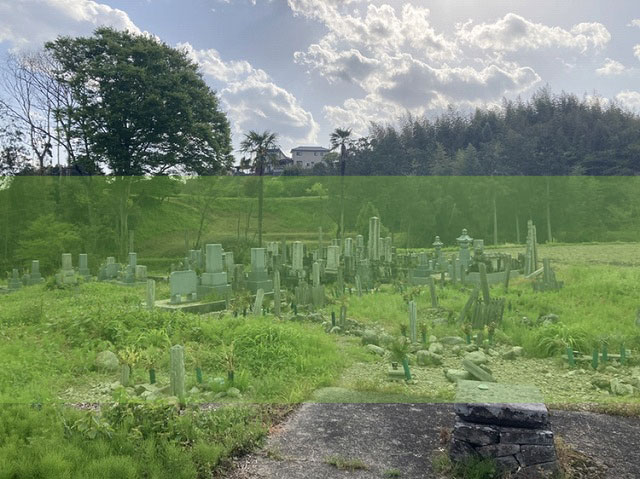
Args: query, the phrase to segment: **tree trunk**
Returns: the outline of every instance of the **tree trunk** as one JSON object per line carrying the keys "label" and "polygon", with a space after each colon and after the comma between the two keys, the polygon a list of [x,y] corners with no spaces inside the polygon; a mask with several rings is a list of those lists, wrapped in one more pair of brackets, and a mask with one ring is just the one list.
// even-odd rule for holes
{"label": "tree trunk", "polygon": [[494,192],[493,199],[493,244],[496,245],[498,244],[498,232],[497,211],[496,196]]}
{"label": "tree trunk", "polygon": [[345,197],[345,171],[346,167],[345,158],[345,148],[342,144],[341,159],[341,203],[340,226],[340,243],[343,248],[344,246],[344,219]]}
{"label": "tree trunk", "polygon": [[551,227],[550,206],[550,181],[548,176],[546,180],[547,194],[546,201],[547,225],[548,241],[550,244],[553,240]]}
{"label": "tree trunk", "polygon": [[261,161],[259,169],[259,173],[258,210],[258,247],[261,248],[262,246],[263,214],[264,190],[263,162]]}

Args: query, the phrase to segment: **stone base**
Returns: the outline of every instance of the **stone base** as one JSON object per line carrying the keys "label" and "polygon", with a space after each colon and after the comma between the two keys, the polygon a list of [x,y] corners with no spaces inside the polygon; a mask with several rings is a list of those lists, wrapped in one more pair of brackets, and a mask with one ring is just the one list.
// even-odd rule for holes
{"label": "stone base", "polygon": [[187,312],[197,314],[206,314],[211,312],[224,311],[227,307],[227,301],[201,302],[196,302],[177,304],[171,304],[170,300],[161,300],[154,303],[154,307],[160,310],[174,312],[180,311],[181,312]]}
{"label": "stone base", "polygon": [[543,403],[505,403],[501,404],[483,403],[456,404],[455,409],[458,418],[453,431],[449,453],[452,460],[458,462],[474,457],[494,460],[501,471],[510,473],[512,478],[551,478],[557,473],[558,467],[553,432],[548,429],[548,411]]}
{"label": "stone base", "polygon": [[[506,274],[506,270],[502,272],[487,273],[487,281],[489,285],[504,283]],[[466,274],[466,281],[471,284],[480,285],[480,273],[475,272],[471,272]],[[512,270],[510,274],[510,280],[517,279],[520,277],[520,273],[516,270]]]}
{"label": "stone base", "polygon": [[223,300],[232,294],[231,285],[227,284],[214,286],[202,285],[197,286],[197,294],[198,298],[212,298]]}
{"label": "stone base", "polygon": [[273,293],[273,280],[258,281],[254,281],[248,280],[246,283],[247,288],[251,293],[256,294],[259,289],[262,289],[266,293]]}

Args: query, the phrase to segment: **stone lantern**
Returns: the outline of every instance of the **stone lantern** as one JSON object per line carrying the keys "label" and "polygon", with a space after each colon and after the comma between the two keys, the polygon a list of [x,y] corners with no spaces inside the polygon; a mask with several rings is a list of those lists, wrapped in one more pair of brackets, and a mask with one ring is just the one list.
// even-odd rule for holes
{"label": "stone lantern", "polygon": [[459,259],[465,270],[467,270],[470,264],[471,259],[470,255],[470,251],[469,247],[473,242],[473,238],[468,235],[467,229],[462,229],[462,235],[456,239],[460,248],[459,253]]}

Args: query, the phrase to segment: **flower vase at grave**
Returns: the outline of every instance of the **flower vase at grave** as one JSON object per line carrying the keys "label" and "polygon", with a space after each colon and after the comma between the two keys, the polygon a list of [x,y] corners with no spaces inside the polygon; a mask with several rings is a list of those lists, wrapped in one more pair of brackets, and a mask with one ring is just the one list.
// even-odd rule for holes
{"label": "flower vase at grave", "polygon": [[568,362],[570,367],[575,367],[576,363],[575,362],[574,352],[572,348],[571,347],[567,347],[567,354]]}
{"label": "flower vase at grave", "polygon": [[235,381],[234,380],[234,372],[235,371],[231,370],[227,372],[228,381],[231,382]]}
{"label": "flower vase at grave", "polygon": [[203,380],[202,374],[202,370],[200,367],[196,367],[195,369],[196,375],[196,379],[198,384],[202,384]]}
{"label": "flower vase at grave", "polygon": [[627,364],[626,363],[626,349],[624,344],[622,344],[620,350],[620,363],[623,365]]}
{"label": "flower vase at grave", "polygon": [[422,342],[425,346],[427,343],[427,333],[426,331],[422,331]]}
{"label": "flower vase at grave", "polygon": [[154,368],[150,368],[148,372],[149,372],[149,380],[150,384],[155,384],[156,382],[156,373]]}
{"label": "flower vase at grave", "polygon": [[607,344],[603,344],[602,347],[602,362],[604,365],[607,361],[608,363],[608,346]]}
{"label": "flower vase at grave", "polygon": [[465,336],[466,338],[466,342],[469,346],[471,343],[471,335],[469,334],[467,334]]}
{"label": "flower vase at grave", "polygon": [[592,357],[592,367],[594,370],[598,368],[598,363],[599,353],[598,348],[596,348],[593,350]]}
{"label": "flower vase at grave", "polygon": [[331,317],[332,327],[335,327],[336,325],[336,318],[335,313],[333,310],[331,313]]}
{"label": "flower vase at grave", "polygon": [[409,367],[408,358],[404,358],[402,362],[403,367],[405,375],[405,379],[408,381],[410,381],[412,379]]}

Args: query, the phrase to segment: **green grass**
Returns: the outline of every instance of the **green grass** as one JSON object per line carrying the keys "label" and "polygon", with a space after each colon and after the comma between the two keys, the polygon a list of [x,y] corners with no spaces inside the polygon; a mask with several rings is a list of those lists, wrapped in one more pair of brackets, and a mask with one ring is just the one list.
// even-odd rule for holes
{"label": "green grass", "polygon": [[341,455],[335,455],[325,458],[325,463],[335,467],[339,470],[344,470],[352,472],[358,470],[364,470],[368,469],[367,465],[359,458],[351,458],[345,457]]}

